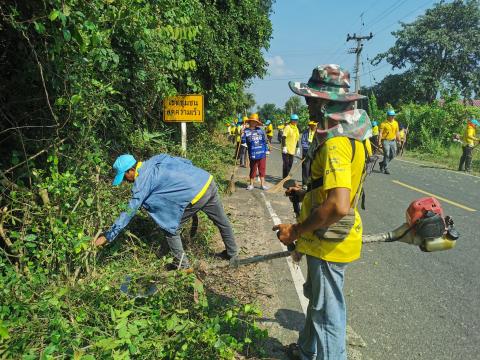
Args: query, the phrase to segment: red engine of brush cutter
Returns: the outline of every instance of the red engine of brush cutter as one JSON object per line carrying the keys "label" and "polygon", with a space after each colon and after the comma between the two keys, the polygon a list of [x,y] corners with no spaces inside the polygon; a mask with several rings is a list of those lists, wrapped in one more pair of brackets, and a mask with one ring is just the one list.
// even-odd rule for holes
{"label": "red engine of brush cutter", "polygon": [[439,215],[443,219],[444,217],[443,210],[438,200],[432,197],[424,197],[426,198],[421,198],[414,201],[410,204],[408,208],[406,213],[406,217],[407,223],[411,226],[421,219],[425,217],[428,212]]}

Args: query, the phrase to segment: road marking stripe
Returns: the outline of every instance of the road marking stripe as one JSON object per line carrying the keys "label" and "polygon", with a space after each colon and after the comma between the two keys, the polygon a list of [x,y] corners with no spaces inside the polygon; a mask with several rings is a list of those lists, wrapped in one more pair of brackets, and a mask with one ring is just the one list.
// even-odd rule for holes
{"label": "road marking stripe", "polygon": [[[298,296],[303,313],[306,315],[308,306],[308,300],[303,294],[303,284],[306,282],[299,266],[294,263],[290,256],[286,258],[290,270],[296,291]],[[275,212],[271,204],[267,199],[263,191],[261,194],[265,203],[267,209],[273,221],[274,225],[281,224],[281,220]],[[287,250],[287,247],[281,243],[280,243],[284,251]]]}
{"label": "road marking stripe", "polygon": [[[471,174],[465,172],[457,171],[443,167],[439,166],[438,167],[434,167],[432,168],[444,170],[455,173],[456,174],[473,177],[480,179],[480,176],[475,175]],[[412,161],[400,159],[398,157],[394,159],[397,161],[413,164],[418,165],[430,165],[427,163],[423,163]],[[432,165],[438,165],[433,163],[432,163]]]}
{"label": "road marking stripe", "polygon": [[474,212],[478,210],[476,210],[458,203],[439,196],[423,190],[419,189],[415,187],[396,180],[392,180],[392,182],[399,185],[410,189],[436,198],[450,204],[460,208],[467,211]]}

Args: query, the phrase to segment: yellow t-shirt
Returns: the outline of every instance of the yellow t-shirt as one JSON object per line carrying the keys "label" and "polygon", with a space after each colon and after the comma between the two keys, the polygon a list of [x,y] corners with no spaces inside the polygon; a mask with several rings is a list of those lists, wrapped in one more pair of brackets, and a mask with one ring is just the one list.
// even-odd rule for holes
{"label": "yellow t-shirt", "polygon": [[384,140],[394,140],[396,139],[396,135],[399,130],[399,126],[397,121],[395,120],[394,119],[391,123],[388,120],[381,123],[379,131],[381,139]]}
{"label": "yellow t-shirt", "polygon": [[239,143],[241,142],[241,137],[243,130],[243,126],[241,125],[237,125],[236,129],[235,130],[236,138],[236,142]]}
{"label": "yellow t-shirt", "polygon": [[468,125],[467,126],[464,135],[464,139],[463,139],[466,145],[469,146],[473,147],[475,142],[476,136],[476,131],[475,127]]}
{"label": "yellow t-shirt", "polygon": [[291,155],[295,155],[297,144],[300,136],[299,133],[298,127],[291,124],[288,124],[284,129],[283,135],[286,139],[285,140],[285,145],[287,148],[287,153]]}
{"label": "yellow t-shirt", "polygon": [[285,127],[285,125],[281,124],[282,125],[278,125],[277,129],[279,130],[283,130]]}
{"label": "yellow t-shirt", "polygon": [[273,136],[273,126],[274,125],[271,124],[267,125],[266,130],[266,135],[269,136]]}
{"label": "yellow t-shirt", "polygon": [[379,134],[379,128],[378,126],[374,126],[373,128],[372,126],[372,135],[375,136]]}
{"label": "yellow t-shirt", "polygon": [[[310,214],[312,208],[318,206],[326,200],[328,194],[328,190],[341,187],[350,189],[350,202],[353,207],[355,195],[360,184],[365,162],[365,151],[361,142],[355,140],[355,155],[352,162],[352,147],[350,141],[347,137],[335,137],[328,140],[317,152],[311,166],[311,179],[317,179],[323,176],[323,186],[316,188],[306,194],[303,200],[299,218],[299,222],[304,221]],[[362,221],[356,208],[355,210],[355,222],[348,236],[342,242],[333,242],[317,238],[312,232],[303,234],[297,242],[297,251],[328,261],[347,263],[360,258],[362,243]]]}

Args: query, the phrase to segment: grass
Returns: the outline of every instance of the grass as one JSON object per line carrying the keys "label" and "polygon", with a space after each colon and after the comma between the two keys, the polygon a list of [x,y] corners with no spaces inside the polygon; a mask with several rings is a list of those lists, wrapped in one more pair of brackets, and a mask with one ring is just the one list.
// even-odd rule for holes
{"label": "grass", "polygon": [[[437,148],[432,151],[418,150],[419,149],[409,150],[405,153],[404,157],[440,165],[439,167],[453,170],[457,170],[462,153],[462,147],[458,144],[452,144],[446,148]],[[472,174],[480,175],[480,148],[478,147],[473,151]]]}

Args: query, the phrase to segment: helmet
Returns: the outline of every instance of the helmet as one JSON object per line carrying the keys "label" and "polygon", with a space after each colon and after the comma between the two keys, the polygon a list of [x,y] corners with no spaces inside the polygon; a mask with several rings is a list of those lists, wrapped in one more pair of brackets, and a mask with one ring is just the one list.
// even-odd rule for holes
{"label": "helmet", "polygon": [[247,115],[246,117],[245,115],[243,118],[243,121],[247,121],[248,119]]}
{"label": "helmet", "polygon": [[396,115],[394,110],[392,109],[391,109],[387,111],[387,116],[394,116]]}
{"label": "helmet", "polygon": [[291,114],[290,117],[290,121],[298,121],[299,118],[297,114]]}
{"label": "helmet", "polygon": [[271,120],[266,120],[265,124],[268,125],[271,123]]}
{"label": "helmet", "polygon": [[311,125],[315,125],[316,127],[317,123],[317,122],[310,120],[308,123],[309,127]]}
{"label": "helmet", "polygon": [[480,122],[479,121],[475,119],[471,119],[470,122],[472,124],[475,126],[480,126]]}
{"label": "helmet", "polygon": [[378,125],[377,121],[372,121],[372,126],[377,126]]}

